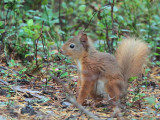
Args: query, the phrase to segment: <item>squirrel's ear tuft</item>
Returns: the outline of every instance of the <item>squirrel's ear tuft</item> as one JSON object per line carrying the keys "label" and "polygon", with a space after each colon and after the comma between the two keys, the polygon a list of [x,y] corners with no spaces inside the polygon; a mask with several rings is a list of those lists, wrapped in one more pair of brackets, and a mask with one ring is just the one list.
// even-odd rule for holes
{"label": "squirrel's ear tuft", "polygon": [[88,45],[89,47],[87,35],[84,33],[83,33],[80,39],[80,41],[83,46],[87,51],[88,49]]}
{"label": "squirrel's ear tuft", "polygon": [[82,36],[84,34],[82,29],[80,32],[79,30],[78,36]]}
{"label": "squirrel's ear tuft", "polygon": [[87,42],[88,40],[87,36],[84,32],[81,36],[80,41],[83,42]]}

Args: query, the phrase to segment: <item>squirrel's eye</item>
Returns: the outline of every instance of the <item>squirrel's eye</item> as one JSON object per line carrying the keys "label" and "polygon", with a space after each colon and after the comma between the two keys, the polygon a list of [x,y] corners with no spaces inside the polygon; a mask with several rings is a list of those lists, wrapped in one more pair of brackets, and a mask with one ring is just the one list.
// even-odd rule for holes
{"label": "squirrel's eye", "polygon": [[75,45],[74,44],[70,44],[70,48],[74,48]]}

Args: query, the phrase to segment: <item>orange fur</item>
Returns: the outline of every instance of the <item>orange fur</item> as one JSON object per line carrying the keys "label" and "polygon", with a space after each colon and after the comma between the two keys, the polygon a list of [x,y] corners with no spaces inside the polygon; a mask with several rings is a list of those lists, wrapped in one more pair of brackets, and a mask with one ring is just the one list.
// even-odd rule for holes
{"label": "orange fur", "polygon": [[122,41],[117,50],[115,57],[114,56],[110,54],[97,51],[93,46],[91,41],[92,40],[88,39],[87,35],[82,32],[81,31],[78,35],[69,40],[62,46],[62,50],[65,55],[69,56],[75,60],[77,64],[78,68],[78,73],[79,78],[77,88],[78,97],[77,98],[78,103],[82,104],[87,97],[89,95],[95,99],[99,98],[103,98],[112,99],[113,101],[117,101],[125,92],[123,91],[126,91],[127,81],[131,76],[136,76],[139,72],[140,74],[142,66],[145,62],[145,60],[149,51],[147,44],[139,40],[136,40],[132,38],[128,38],[128,39]]}
{"label": "orange fur", "polygon": [[128,39],[124,39],[119,46],[116,51],[116,57],[118,62],[121,69],[121,71],[124,76],[126,81],[131,77],[134,76],[136,76],[139,75],[137,74],[142,72],[142,69],[141,69],[146,60],[148,53],[150,52],[148,48],[148,44],[147,44],[142,41],[138,39],[137,40],[134,38],[126,38]]}

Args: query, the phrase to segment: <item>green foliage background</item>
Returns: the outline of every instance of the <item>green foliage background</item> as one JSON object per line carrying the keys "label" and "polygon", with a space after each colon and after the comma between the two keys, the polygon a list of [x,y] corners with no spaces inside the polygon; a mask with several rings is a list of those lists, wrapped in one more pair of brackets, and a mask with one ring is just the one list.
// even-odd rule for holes
{"label": "green foliage background", "polygon": [[[94,40],[99,40],[98,45],[99,50],[102,51],[114,52],[118,41],[122,40],[125,36],[133,36],[138,37],[148,42],[152,52],[151,56],[153,60],[159,60],[160,58],[160,6],[160,0],[122,0],[124,1],[116,0],[68,0],[64,1],[60,0],[2,0],[0,3],[0,31],[1,51],[4,51],[7,61],[8,62],[11,58],[11,54],[15,53],[14,54],[16,60],[17,57],[24,61],[27,60],[26,63],[31,62],[35,62],[37,55],[44,57],[49,57],[54,53],[49,50],[51,46],[55,46],[59,49],[61,45],[64,41],[68,40],[71,36],[76,35],[80,30],[84,30],[89,23],[89,27],[85,30],[88,35]],[[152,64],[160,65],[160,61],[155,61],[157,62],[152,62]],[[32,60],[27,59],[28,57],[33,58]]]}

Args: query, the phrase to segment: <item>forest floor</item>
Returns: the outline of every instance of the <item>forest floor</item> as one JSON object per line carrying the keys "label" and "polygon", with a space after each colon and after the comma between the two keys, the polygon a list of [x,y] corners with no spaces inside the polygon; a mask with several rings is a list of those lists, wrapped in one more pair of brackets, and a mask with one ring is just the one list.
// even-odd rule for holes
{"label": "forest floor", "polygon": [[[93,119],[89,117],[89,116],[82,112],[77,108],[71,108],[69,107],[71,104],[66,98],[67,91],[59,84],[53,80],[49,79],[49,75],[42,74],[46,69],[50,70],[55,65],[50,64],[48,68],[44,67],[37,73],[31,74],[34,72],[30,70],[30,74],[22,72],[22,67],[16,65],[9,67],[3,62],[1,62],[0,67],[0,120],[77,120]],[[126,103],[121,104],[126,107],[121,111],[123,117],[119,117],[126,120],[160,120],[160,66],[149,67],[150,71],[142,80],[133,80],[129,85],[127,97],[125,99]],[[87,99],[84,108],[89,111],[95,115],[100,119],[109,119],[112,112],[109,104],[104,101],[98,106],[94,106],[94,101],[91,99]],[[76,68],[74,65],[70,65],[67,69],[69,75],[60,79],[64,86],[65,86],[71,91],[75,94],[77,79]],[[56,63],[60,66],[65,66],[61,63]],[[14,62],[18,63],[21,61],[16,61]]]}

